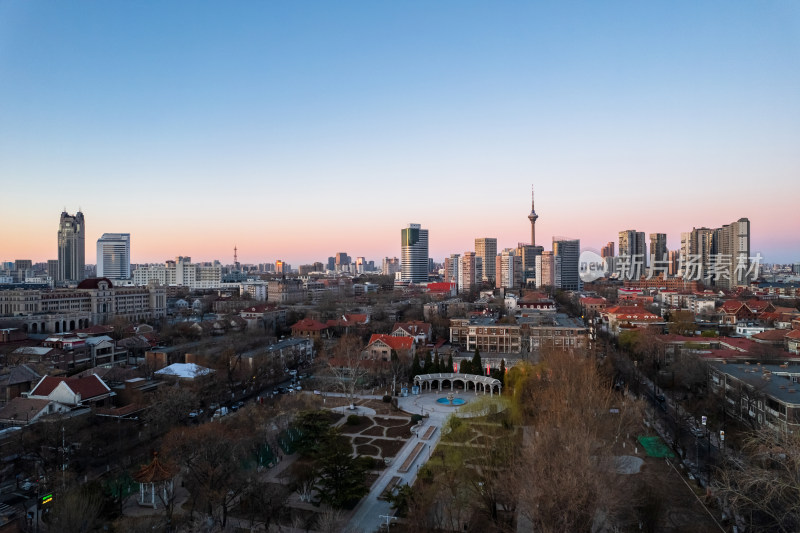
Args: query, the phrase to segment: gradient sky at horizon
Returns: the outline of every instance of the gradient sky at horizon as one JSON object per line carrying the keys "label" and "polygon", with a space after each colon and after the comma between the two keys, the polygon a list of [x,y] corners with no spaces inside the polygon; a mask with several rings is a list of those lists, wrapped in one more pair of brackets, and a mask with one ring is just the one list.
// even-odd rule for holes
{"label": "gradient sky at horizon", "polygon": [[746,216],[751,220],[751,248],[770,262],[800,262],[800,3],[793,1],[751,2],[309,2],[6,2],[0,4],[0,260],[54,258],[60,211],[84,211],[87,229],[86,262],[94,263],[95,243],[103,232],[131,232],[132,263],[159,262],[180,255],[231,262],[235,244],[244,263],[287,261],[293,265],[325,260],[340,250],[375,261],[399,255],[400,229],[415,222],[430,231],[430,255],[436,260],[472,249],[476,237],[497,237],[500,250],[529,240],[530,186],[536,187],[537,243],[549,247],[554,234],[580,238],[582,247],[598,249],[624,229],[668,233],[668,248],[677,249],[681,232],[700,226],[717,227]]}

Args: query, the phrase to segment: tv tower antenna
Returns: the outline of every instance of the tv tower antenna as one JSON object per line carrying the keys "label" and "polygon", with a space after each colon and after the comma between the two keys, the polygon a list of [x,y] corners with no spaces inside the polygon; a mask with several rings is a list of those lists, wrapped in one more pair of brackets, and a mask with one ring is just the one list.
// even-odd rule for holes
{"label": "tv tower antenna", "polygon": [[532,200],[531,211],[528,217],[531,223],[531,245],[535,247],[535,224],[539,216],[536,214],[534,204],[534,187],[532,184],[531,194]]}

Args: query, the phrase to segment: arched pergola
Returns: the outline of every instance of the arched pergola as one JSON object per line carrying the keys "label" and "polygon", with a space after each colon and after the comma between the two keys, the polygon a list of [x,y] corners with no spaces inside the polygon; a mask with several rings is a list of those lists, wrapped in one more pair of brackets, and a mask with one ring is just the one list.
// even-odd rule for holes
{"label": "arched pergola", "polygon": [[502,390],[502,383],[498,379],[487,376],[469,374],[451,373],[438,373],[436,374],[424,374],[415,376],[414,381],[415,385],[419,386],[421,391],[425,390],[426,383],[429,391],[431,391],[434,382],[438,382],[438,391],[443,391],[443,381],[449,381],[450,385],[450,390],[454,389],[454,382],[462,382],[466,391],[468,384],[472,383],[476,392],[483,390],[484,394],[488,392],[492,396],[496,386],[499,395]]}

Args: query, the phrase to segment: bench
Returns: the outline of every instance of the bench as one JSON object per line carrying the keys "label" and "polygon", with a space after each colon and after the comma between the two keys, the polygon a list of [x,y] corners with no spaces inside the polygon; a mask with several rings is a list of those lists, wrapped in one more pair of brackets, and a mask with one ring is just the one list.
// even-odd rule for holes
{"label": "bench", "polygon": [[425,445],[422,441],[416,444],[416,445],[398,470],[398,472],[403,473],[407,473],[410,469],[412,465],[415,461],[422,451]]}

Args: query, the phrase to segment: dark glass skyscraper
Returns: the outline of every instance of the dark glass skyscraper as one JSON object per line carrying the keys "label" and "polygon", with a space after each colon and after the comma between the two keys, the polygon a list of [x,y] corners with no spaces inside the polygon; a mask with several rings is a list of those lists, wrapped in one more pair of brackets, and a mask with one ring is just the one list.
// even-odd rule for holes
{"label": "dark glass skyscraper", "polygon": [[401,230],[401,272],[402,280],[418,283],[428,281],[429,260],[428,253],[428,230],[424,229],[418,224],[409,224],[409,226]]}
{"label": "dark glass skyscraper", "polygon": [[58,234],[58,252],[59,272],[58,281],[68,283],[77,283],[83,280],[85,276],[85,226],[83,213],[79,210],[73,217],[65,211],[61,213]]}

